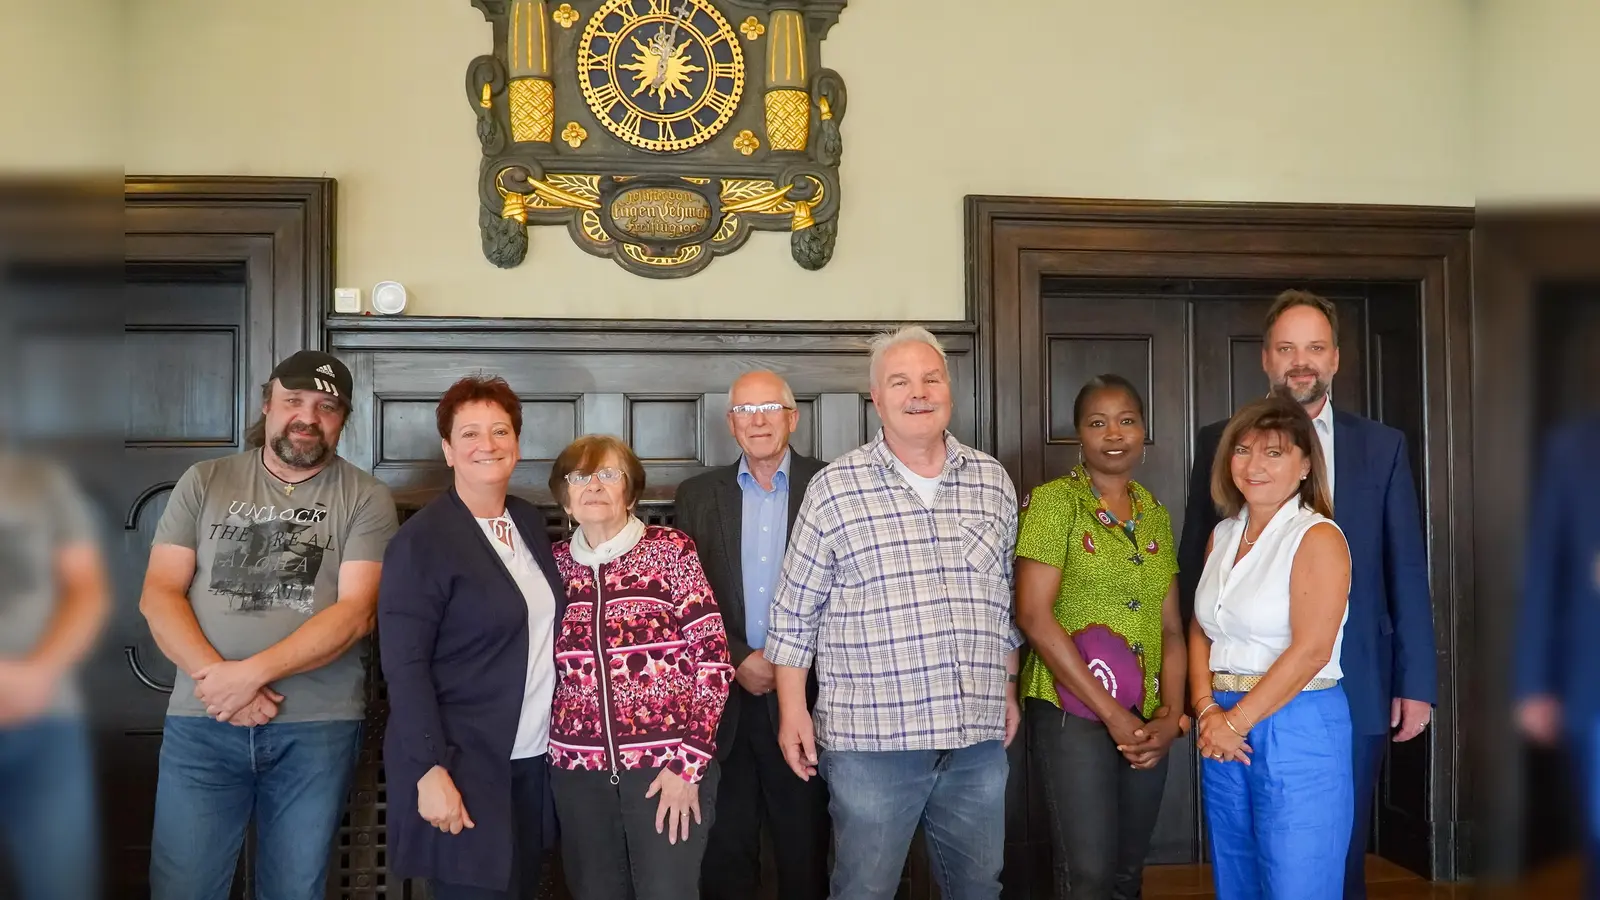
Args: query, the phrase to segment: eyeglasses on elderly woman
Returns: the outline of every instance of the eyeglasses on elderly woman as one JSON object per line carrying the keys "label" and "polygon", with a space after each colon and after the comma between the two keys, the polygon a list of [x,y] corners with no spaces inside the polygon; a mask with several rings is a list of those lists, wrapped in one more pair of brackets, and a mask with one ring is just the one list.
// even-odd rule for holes
{"label": "eyeglasses on elderly woman", "polygon": [[603,484],[616,484],[623,480],[624,472],[614,467],[604,467],[592,473],[583,473],[575,471],[566,474],[565,479],[570,486],[581,487],[588,484],[593,478],[598,477]]}

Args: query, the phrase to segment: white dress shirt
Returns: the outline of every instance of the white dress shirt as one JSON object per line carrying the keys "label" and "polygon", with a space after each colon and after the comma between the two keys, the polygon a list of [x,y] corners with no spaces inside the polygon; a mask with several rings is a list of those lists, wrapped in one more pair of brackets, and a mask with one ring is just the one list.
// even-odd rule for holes
{"label": "white dress shirt", "polygon": [[514,579],[528,606],[529,655],[521,715],[510,759],[521,759],[543,755],[548,749],[549,721],[556,674],[553,651],[556,602],[548,581],[508,515],[490,519],[481,518],[477,520]]}
{"label": "white dress shirt", "polygon": [[1334,443],[1333,431],[1334,425],[1331,392],[1325,396],[1322,408],[1313,421],[1314,428],[1320,440],[1326,470],[1325,474],[1330,501],[1333,495],[1335,474]]}
{"label": "white dress shirt", "polygon": [[[1195,617],[1212,643],[1209,663],[1211,671],[1245,675],[1263,675],[1291,643],[1290,610],[1290,582],[1294,557],[1305,534],[1313,525],[1333,521],[1302,505],[1296,496],[1277,511],[1245,556],[1234,564],[1248,524],[1248,508],[1218,524],[1213,534],[1213,545],[1196,590]],[[1344,623],[1348,616],[1348,603],[1329,660],[1316,677],[1342,679],[1340,659]]]}

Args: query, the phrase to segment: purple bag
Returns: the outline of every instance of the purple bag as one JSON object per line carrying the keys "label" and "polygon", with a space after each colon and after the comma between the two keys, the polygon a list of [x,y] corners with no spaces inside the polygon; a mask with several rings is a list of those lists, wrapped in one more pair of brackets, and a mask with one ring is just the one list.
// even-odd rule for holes
{"label": "purple bag", "polygon": [[[1117,701],[1118,705],[1141,716],[1145,692],[1145,676],[1140,660],[1123,637],[1106,626],[1097,624],[1086,627],[1070,636],[1091,673]],[[1065,712],[1092,721],[1100,721],[1099,717],[1058,680],[1055,686]]]}

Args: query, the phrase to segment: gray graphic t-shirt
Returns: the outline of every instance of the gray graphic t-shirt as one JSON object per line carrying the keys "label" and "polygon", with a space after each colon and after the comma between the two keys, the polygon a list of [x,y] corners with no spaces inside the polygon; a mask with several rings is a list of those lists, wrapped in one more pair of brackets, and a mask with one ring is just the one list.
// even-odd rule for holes
{"label": "gray graphic t-shirt", "polygon": [[[57,575],[58,553],[74,545],[99,541],[90,505],[66,471],[47,461],[6,454],[0,456],[0,658],[22,658],[35,649],[55,619],[61,599],[61,586]],[[47,715],[68,715],[80,711],[80,697],[74,676],[61,683]]]}
{"label": "gray graphic t-shirt", "polygon": [[[309,480],[290,486],[266,470],[258,448],[194,465],[176,483],[152,543],[184,546],[196,551],[196,571],[188,595],[201,631],[217,652],[230,661],[247,658],[283,640],[316,614],[339,600],[338,570],[344,561],[381,561],[388,542],[398,528],[395,507],[387,486],[340,457]],[[332,663],[270,684],[284,699],[275,722],[343,720],[363,718],[364,657],[369,643],[363,640]],[[206,714],[187,672],[178,671],[168,711],[170,715],[199,716]]]}

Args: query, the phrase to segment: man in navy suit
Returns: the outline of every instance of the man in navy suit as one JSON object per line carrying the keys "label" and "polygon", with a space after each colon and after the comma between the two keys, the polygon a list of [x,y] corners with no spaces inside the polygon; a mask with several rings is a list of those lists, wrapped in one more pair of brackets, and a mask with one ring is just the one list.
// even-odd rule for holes
{"label": "man in navy suit", "polygon": [[[1397,429],[1333,408],[1329,386],[1339,367],[1337,315],[1333,303],[1315,294],[1291,289],[1276,297],[1265,320],[1262,366],[1273,388],[1291,394],[1312,417],[1330,473],[1335,519],[1347,538],[1352,560],[1352,581],[1340,663],[1352,716],[1356,807],[1346,871],[1345,899],[1365,900],[1364,860],[1378,775],[1390,731],[1396,742],[1411,740],[1425,729],[1438,693],[1426,550],[1405,438]],[[1210,475],[1225,421],[1205,426],[1198,437],[1180,548],[1180,593],[1186,616],[1191,613],[1195,588],[1204,567],[1206,541],[1219,520],[1209,491]]]}
{"label": "man in navy suit", "polygon": [[1600,656],[1594,649],[1600,642],[1600,483],[1600,417],[1563,427],[1547,440],[1526,533],[1525,570],[1515,673],[1518,723],[1523,733],[1539,743],[1554,744],[1564,736],[1575,761],[1588,830],[1589,884],[1585,897],[1600,898]]}

